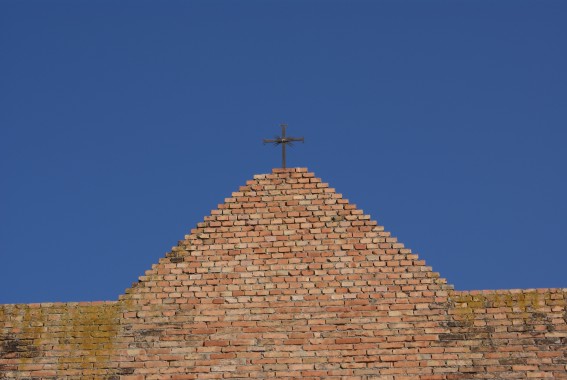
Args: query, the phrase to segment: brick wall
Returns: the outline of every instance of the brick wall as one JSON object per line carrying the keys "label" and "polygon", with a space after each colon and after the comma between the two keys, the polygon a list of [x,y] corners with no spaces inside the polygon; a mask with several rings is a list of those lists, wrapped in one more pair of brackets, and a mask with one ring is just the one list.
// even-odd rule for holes
{"label": "brick wall", "polygon": [[108,379],[279,378],[474,379],[567,378],[567,318],[565,289],[549,289],[482,292],[457,292],[391,235],[306,169],[275,169],[272,174],[257,175],[220,205],[116,302],[26,305],[5,305],[0,307],[0,378],[104,378]]}
{"label": "brick wall", "polygon": [[118,348],[121,320],[123,312],[121,303],[113,302],[83,303],[62,303],[19,305],[0,305],[0,379],[5,378],[43,379],[48,378],[104,378],[113,372],[108,369],[115,367],[115,353]]}

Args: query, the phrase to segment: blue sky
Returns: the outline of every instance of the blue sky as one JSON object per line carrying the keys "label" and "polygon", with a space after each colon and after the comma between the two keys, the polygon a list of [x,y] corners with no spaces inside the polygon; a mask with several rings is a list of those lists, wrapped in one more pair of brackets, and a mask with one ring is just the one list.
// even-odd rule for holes
{"label": "blue sky", "polygon": [[567,45],[567,1],[86,1],[1,1],[0,7],[0,303],[99,300],[114,300],[225,198],[254,175],[279,166],[280,151],[260,141],[278,135],[280,122],[287,122],[289,135],[306,137],[288,154],[288,166],[307,167],[390,231],[458,289],[567,287],[567,170]]}

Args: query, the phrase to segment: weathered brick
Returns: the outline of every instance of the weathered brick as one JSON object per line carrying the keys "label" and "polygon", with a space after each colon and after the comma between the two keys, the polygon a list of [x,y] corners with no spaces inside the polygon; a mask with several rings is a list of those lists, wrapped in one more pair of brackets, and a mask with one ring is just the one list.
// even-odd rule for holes
{"label": "weathered brick", "polygon": [[457,291],[387,231],[304,168],[291,168],[255,176],[221,204],[115,302],[57,303],[0,306],[0,378],[34,378],[178,379],[263,378],[278,377],[314,379],[341,378],[420,379],[438,380],[482,378],[521,379],[567,378],[567,289],[543,289],[496,291]]}

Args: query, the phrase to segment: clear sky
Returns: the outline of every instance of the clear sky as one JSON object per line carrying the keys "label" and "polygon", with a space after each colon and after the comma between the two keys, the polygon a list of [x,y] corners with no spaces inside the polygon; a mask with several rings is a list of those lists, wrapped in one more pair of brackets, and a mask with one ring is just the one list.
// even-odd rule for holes
{"label": "clear sky", "polygon": [[288,122],[288,135],[305,137],[305,142],[290,149],[287,166],[307,167],[377,221],[459,289],[567,287],[567,1],[559,1],[111,1],[48,1],[2,0],[0,12],[0,303],[100,300],[114,300],[232,192],[257,173],[266,173],[280,165],[280,150],[260,143],[279,134],[279,123]]}

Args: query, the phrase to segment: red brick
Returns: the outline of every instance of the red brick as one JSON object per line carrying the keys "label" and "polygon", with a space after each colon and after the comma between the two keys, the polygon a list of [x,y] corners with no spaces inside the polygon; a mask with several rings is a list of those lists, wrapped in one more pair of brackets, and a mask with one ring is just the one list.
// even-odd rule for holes
{"label": "red brick", "polygon": [[290,377],[310,379],[343,378],[427,379],[500,378],[565,378],[567,349],[566,289],[457,291],[420,259],[341,195],[303,168],[289,168],[255,176],[201,222],[116,302],[54,303],[0,306],[0,378],[84,378],[119,377],[123,379],[197,379]]}

